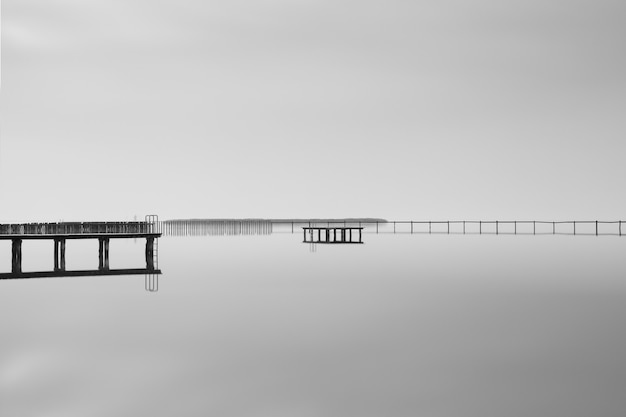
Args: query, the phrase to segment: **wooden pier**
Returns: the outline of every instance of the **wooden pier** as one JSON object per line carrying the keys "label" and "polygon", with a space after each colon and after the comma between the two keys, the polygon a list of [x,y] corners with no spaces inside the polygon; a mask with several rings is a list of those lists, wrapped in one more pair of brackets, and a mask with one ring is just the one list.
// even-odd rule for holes
{"label": "wooden pier", "polygon": [[[19,224],[0,224],[0,240],[12,240],[12,268],[10,274],[0,274],[0,279],[13,278],[43,277],[60,276],[109,275],[160,274],[158,267],[158,238],[162,236],[157,227],[158,222],[145,221],[147,222],[101,222],[79,223],[41,223]],[[110,239],[141,238],[146,238],[145,257],[146,269],[123,269],[111,270],[109,264],[109,251]],[[99,261],[98,270],[66,271],[66,243],[68,239],[72,240],[91,239],[99,239]],[[22,272],[22,244],[23,240],[52,240],[54,244],[54,271]]]}
{"label": "wooden pier", "polygon": [[[362,244],[362,233],[363,227],[303,227],[304,243],[342,244]],[[353,232],[358,235],[358,240],[352,240],[357,238],[357,236],[353,236]]]}

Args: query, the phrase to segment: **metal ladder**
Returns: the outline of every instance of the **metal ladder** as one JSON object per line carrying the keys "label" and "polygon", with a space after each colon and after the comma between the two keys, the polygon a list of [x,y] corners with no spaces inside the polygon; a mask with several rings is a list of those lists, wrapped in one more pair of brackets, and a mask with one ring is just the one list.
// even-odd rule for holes
{"label": "metal ladder", "polygon": [[[145,290],[149,292],[158,292],[159,278],[157,274],[145,274]],[[148,233],[159,233],[160,231],[159,223],[158,219],[158,215],[146,215],[145,220],[148,226]],[[157,271],[159,269],[158,262],[158,238],[155,237],[153,247],[153,261],[154,267]]]}

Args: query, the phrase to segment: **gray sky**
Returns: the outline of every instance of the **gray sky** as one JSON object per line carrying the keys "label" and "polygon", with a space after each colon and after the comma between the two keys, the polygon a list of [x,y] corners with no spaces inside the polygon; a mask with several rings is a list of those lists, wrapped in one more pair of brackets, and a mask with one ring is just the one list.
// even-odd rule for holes
{"label": "gray sky", "polygon": [[2,67],[0,159],[0,221],[125,219],[155,212],[163,218],[192,217],[273,217],[376,216],[394,219],[567,219],[624,219],[626,195],[623,189],[626,122],[626,2],[614,0],[538,1],[452,0],[433,2],[389,0],[342,1],[284,0],[177,1],[135,0],[3,0],[2,5]]}

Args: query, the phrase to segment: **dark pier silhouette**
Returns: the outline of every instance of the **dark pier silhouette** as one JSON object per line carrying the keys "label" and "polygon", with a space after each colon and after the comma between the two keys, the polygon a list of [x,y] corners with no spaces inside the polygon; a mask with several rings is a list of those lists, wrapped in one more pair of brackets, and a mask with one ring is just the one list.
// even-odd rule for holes
{"label": "dark pier silhouette", "polygon": [[[12,240],[12,251],[11,273],[0,273],[0,279],[82,276],[113,275],[131,275],[144,274],[157,275],[161,273],[158,267],[158,238],[161,237],[156,216],[147,216],[145,222],[88,222],[54,223],[4,224],[0,224],[0,240]],[[134,269],[111,269],[109,263],[109,248],[111,239],[146,238],[145,256],[146,267]],[[23,240],[52,240],[54,244],[54,271],[22,272],[22,244]],[[90,270],[66,271],[66,240],[82,240],[86,239],[98,239],[99,245],[98,255],[99,259],[98,269]]]}
{"label": "dark pier silhouette", "polygon": [[362,235],[363,227],[303,227],[304,243],[342,244],[362,244]]}

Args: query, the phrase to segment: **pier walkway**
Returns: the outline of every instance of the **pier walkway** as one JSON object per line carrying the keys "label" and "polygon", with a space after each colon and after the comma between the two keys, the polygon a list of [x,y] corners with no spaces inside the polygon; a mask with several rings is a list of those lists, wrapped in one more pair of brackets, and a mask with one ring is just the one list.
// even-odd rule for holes
{"label": "pier walkway", "polygon": [[[161,237],[156,216],[147,216],[145,222],[88,222],[52,223],[0,224],[0,240],[12,240],[12,268],[10,274],[0,274],[0,278],[15,278],[67,276],[105,275],[160,274],[158,267],[158,238]],[[123,238],[146,238],[145,257],[146,269],[124,269],[117,270],[109,268],[109,249],[110,239],[120,239]],[[99,264],[97,270],[72,271],[65,271],[66,243],[68,239],[74,240],[83,239],[99,239]],[[54,271],[28,272],[22,272],[22,240],[52,240],[54,244]]]}

